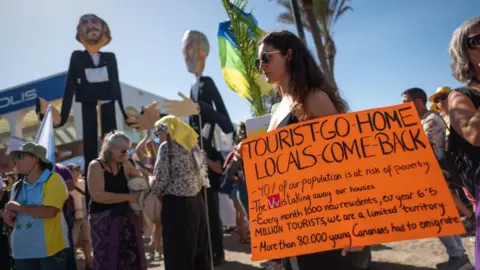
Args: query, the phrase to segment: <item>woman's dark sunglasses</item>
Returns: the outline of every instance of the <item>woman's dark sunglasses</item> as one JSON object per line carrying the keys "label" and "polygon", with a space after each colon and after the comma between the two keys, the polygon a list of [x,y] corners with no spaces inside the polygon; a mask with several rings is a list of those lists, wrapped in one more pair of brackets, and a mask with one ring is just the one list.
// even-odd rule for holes
{"label": "woman's dark sunglasses", "polygon": [[448,97],[448,95],[440,95],[438,96],[434,99],[435,104],[436,103],[438,103],[438,102],[446,100]]}
{"label": "woman's dark sunglasses", "polygon": [[258,69],[262,63],[264,64],[268,64],[270,60],[270,54],[280,53],[280,51],[273,51],[271,52],[263,52],[261,55],[261,57],[256,59],[255,64],[255,65]]}
{"label": "woman's dark sunglasses", "polygon": [[480,35],[474,35],[476,36],[469,37],[467,40],[467,44],[469,49],[476,49],[480,48]]}

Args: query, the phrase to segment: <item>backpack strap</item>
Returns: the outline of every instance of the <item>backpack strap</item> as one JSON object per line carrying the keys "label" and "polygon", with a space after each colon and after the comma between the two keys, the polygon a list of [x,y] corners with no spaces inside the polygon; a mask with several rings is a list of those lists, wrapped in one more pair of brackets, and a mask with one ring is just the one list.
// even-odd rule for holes
{"label": "backpack strap", "polygon": [[85,196],[85,192],[79,188],[80,187],[75,186],[75,190],[81,194],[81,195]]}
{"label": "backpack strap", "polygon": [[13,196],[14,194],[13,200],[16,201],[17,201],[19,195],[21,190],[22,190],[23,184],[23,180],[25,179],[22,179],[18,181],[14,186],[12,190],[14,191]]}
{"label": "backpack strap", "polygon": [[[13,200],[15,201],[17,200],[21,190],[22,190],[23,186],[23,181],[25,180],[25,176],[24,178],[20,180],[15,184],[13,188],[14,192],[14,196]],[[44,184],[48,182],[48,181],[51,177],[54,172],[52,171],[51,171],[47,178],[47,179],[44,183]]]}

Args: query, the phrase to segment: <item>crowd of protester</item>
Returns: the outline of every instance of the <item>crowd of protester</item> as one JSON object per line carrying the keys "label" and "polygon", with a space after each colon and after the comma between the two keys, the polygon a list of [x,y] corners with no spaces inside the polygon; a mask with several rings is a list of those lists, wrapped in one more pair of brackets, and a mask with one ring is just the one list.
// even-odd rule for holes
{"label": "crowd of protester", "polygon": [[[163,261],[167,270],[201,270],[225,264],[224,234],[237,234],[239,244],[250,245],[247,185],[242,162],[241,141],[247,137],[245,123],[238,123],[231,152],[224,155],[215,148],[201,149],[197,132],[179,118],[167,114],[156,122],[154,130],[146,131],[145,136],[134,148],[129,137],[120,131],[113,131],[103,138],[98,158],[88,164],[88,175],[78,163],[65,165],[47,160],[47,150],[42,146],[29,141],[9,154],[14,162],[14,171],[1,175],[0,188],[0,259],[2,269],[77,269],[77,256],[83,256],[85,269],[146,269],[148,261]],[[453,76],[465,86],[453,89],[444,85],[429,97],[424,89],[414,87],[401,92],[401,101],[413,103],[449,186],[456,206],[464,221],[465,227],[476,236],[476,261],[480,260],[480,249],[477,207],[480,175],[480,17],[476,17],[462,24],[453,34],[449,49]],[[306,120],[349,112],[348,104],[334,87],[330,86],[305,44],[293,34],[287,31],[268,33],[261,41],[259,51],[259,68],[266,76],[268,82],[276,85],[283,98],[272,114],[269,131]],[[334,250],[269,261],[263,264],[266,269],[312,270],[321,265],[325,269],[369,269],[371,262],[370,247],[347,247],[342,250]],[[448,261],[439,264],[438,269],[473,269],[459,235],[439,237],[449,257]],[[91,200],[86,202],[85,195],[87,183]],[[429,109],[427,105],[428,100],[433,104]]]}

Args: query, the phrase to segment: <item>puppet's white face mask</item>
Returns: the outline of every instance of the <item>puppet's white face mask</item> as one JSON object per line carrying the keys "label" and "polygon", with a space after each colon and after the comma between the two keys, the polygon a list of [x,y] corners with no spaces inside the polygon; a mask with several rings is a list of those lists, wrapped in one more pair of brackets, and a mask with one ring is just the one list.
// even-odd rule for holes
{"label": "puppet's white face mask", "polygon": [[199,60],[198,58],[198,54],[195,45],[194,47],[192,43],[190,43],[184,48],[183,53],[184,57],[187,68],[187,70],[191,73],[195,73],[197,69]]}
{"label": "puppet's white face mask", "polygon": [[89,15],[82,17],[80,22],[79,29],[80,33],[85,41],[90,44],[95,44],[101,41],[103,34],[104,28],[103,24],[101,20],[94,16],[87,16]]}

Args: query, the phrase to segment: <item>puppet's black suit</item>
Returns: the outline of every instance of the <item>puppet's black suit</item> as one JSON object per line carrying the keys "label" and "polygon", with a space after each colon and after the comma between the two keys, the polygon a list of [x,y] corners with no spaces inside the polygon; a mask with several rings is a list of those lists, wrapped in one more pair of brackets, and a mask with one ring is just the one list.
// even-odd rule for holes
{"label": "puppet's black suit", "polygon": [[[74,51],[71,56],[70,63],[67,75],[65,88],[60,115],[61,115],[61,123],[56,127],[61,127],[67,122],[71,108],[74,95],[76,102],[82,103],[82,115],[77,117],[82,117],[83,133],[83,147],[85,162],[85,173],[87,173],[88,164],[97,157],[99,152],[98,145],[99,140],[98,135],[98,126],[96,105],[98,100],[102,101],[101,112],[102,136],[116,129],[115,101],[118,101],[122,113],[125,119],[127,119],[123,104],[121,92],[116,58],[113,53],[105,52],[99,52],[99,62],[96,66],[91,56],[87,51]],[[87,73],[95,73],[95,70],[106,70],[107,76],[99,76],[104,78],[92,80],[87,78]],[[87,203],[89,200],[88,191],[87,193]]]}
{"label": "puppet's black suit", "polygon": [[[219,126],[223,132],[227,134],[233,132],[233,126],[222,98],[213,80],[209,77],[199,77],[198,87],[196,92],[196,85],[192,86],[191,93],[191,99],[199,104],[201,120],[198,115],[191,116],[189,120],[190,124],[199,134],[203,141],[203,147],[207,154],[208,158],[214,161],[220,161],[223,167],[223,160],[220,153],[216,149],[213,141],[215,128],[215,124]],[[223,236],[223,229],[220,217],[219,200],[218,193],[221,182],[221,175],[217,174],[209,169],[208,171],[211,188],[207,189],[207,196],[212,247],[214,255],[214,260],[219,260],[224,259]],[[211,128],[204,134],[207,138],[203,137],[201,132],[206,126]]]}

